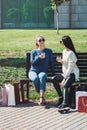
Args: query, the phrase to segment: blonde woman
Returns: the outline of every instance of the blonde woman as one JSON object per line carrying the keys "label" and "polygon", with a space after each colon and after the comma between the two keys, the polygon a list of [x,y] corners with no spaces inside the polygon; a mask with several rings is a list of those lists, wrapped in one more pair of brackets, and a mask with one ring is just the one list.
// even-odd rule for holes
{"label": "blonde woman", "polygon": [[53,58],[53,54],[51,49],[45,48],[45,38],[42,36],[37,36],[36,39],[36,49],[32,50],[31,53],[31,68],[29,72],[29,77],[32,81],[34,85],[36,90],[40,96],[40,105],[44,105],[45,104],[44,93],[46,89],[46,80],[48,68],[48,65],[50,65],[52,71],[52,75],[54,75],[54,71]]}

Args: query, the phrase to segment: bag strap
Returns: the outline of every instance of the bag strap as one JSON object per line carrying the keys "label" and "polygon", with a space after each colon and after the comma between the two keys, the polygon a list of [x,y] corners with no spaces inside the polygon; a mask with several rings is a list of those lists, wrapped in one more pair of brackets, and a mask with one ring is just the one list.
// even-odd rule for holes
{"label": "bag strap", "polygon": [[[85,104],[84,97],[82,97],[82,102],[83,106],[87,107],[87,104]],[[87,97],[86,95],[85,97]]]}

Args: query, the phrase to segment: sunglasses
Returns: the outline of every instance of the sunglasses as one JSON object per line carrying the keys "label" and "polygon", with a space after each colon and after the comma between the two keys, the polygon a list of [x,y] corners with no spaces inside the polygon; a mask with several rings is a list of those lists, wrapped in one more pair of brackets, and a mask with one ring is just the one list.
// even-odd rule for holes
{"label": "sunglasses", "polygon": [[43,38],[38,40],[40,42],[45,42],[45,39]]}
{"label": "sunglasses", "polygon": [[64,41],[60,41],[60,44],[64,43],[62,42]]}

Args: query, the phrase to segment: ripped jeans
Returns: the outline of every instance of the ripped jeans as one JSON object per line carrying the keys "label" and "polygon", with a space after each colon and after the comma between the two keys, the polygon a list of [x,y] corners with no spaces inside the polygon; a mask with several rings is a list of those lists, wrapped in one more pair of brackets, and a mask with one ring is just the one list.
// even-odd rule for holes
{"label": "ripped jeans", "polygon": [[39,73],[35,71],[30,71],[29,73],[29,77],[30,79],[33,83],[37,92],[39,93],[41,91],[45,91],[46,87],[46,80],[47,74],[45,72],[41,72]]}

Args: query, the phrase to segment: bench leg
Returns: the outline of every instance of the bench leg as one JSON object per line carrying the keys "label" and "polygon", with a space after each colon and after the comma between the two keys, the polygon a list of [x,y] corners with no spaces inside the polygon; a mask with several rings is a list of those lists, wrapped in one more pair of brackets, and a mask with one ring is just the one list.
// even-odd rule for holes
{"label": "bench leg", "polygon": [[[23,103],[27,101],[29,101],[29,80],[20,80],[20,84],[21,90],[22,101]],[[25,99],[24,92],[24,85],[26,85],[26,90],[27,88],[26,95],[27,100]]]}
{"label": "bench leg", "polygon": [[16,105],[20,104],[20,94],[19,87],[19,83],[13,83],[15,93],[15,97]]}
{"label": "bench leg", "polygon": [[29,81],[27,84],[27,95],[26,96],[29,101]]}
{"label": "bench leg", "polygon": [[22,102],[24,102],[24,93],[23,84],[21,84],[21,90]]}

